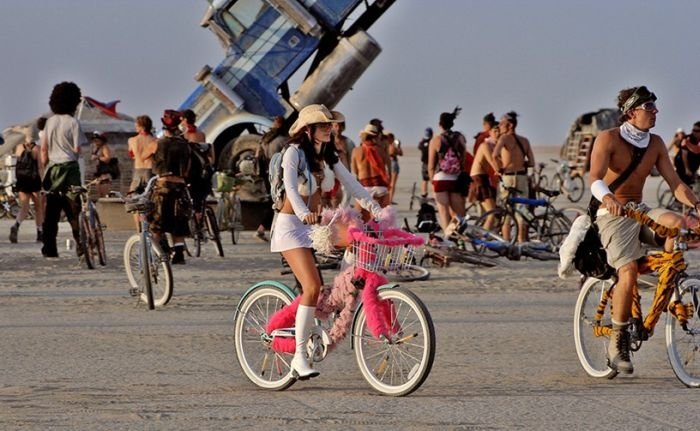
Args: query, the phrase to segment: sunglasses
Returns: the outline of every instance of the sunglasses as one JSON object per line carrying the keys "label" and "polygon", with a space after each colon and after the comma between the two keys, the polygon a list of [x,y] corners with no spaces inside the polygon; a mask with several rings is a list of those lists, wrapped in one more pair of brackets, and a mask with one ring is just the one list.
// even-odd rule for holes
{"label": "sunglasses", "polygon": [[700,129],[692,129],[692,133],[700,133]]}
{"label": "sunglasses", "polygon": [[649,112],[653,111],[658,109],[657,108],[655,102],[651,101],[649,101],[642,104],[635,108],[636,109],[640,109]]}

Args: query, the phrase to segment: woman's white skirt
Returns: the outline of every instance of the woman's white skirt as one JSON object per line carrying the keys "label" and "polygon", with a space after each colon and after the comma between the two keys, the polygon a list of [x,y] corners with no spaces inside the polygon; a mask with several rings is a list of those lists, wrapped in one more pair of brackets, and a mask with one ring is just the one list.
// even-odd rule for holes
{"label": "woman's white skirt", "polygon": [[297,216],[293,214],[277,213],[273,221],[270,244],[271,252],[281,252],[297,248],[312,248],[312,241],[309,236],[311,227],[302,223]]}

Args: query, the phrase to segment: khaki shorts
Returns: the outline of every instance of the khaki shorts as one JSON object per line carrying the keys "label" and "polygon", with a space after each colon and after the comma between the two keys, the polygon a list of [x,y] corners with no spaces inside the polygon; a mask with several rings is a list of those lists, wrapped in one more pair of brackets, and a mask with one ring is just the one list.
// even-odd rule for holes
{"label": "khaki shorts", "polygon": [[[610,215],[607,211],[603,214],[599,214],[596,218],[602,244],[606,251],[608,263],[617,270],[626,264],[636,260],[644,256],[646,252],[642,244],[659,245],[655,238],[655,234],[650,228],[643,226],[633,219],[624,217]],[[649,211],[647,215],[654,220],[658,220],[660,216],[669,211],[662,208],[656,208]]]}

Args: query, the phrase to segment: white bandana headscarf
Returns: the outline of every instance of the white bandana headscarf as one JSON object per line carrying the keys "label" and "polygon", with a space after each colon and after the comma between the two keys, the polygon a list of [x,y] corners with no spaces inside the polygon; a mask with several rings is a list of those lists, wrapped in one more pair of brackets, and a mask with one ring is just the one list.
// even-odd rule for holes
{"label": "white bandana headscarf", "polygon": [[637,128],[629,122],[624,122],[620,127],[620,134],[623,139],[636,147],[641,148],[646,148],[650,141],[650,133],[647,131],[643,131]]}

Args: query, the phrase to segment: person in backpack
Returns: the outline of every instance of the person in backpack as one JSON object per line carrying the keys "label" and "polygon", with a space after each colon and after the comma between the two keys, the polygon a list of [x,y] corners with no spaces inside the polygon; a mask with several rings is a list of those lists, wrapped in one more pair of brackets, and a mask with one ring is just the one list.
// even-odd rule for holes
{"label": "person in backpack", "polygon": [[179,127],[183,115],[178,111],[169,109],[164,111],[161,121],[163,125],[164,136],[157,141],[157,147],[153,157],[153,173],[158,176],[151,198],[155,205],[155,209],[148,217],[154,242],[162,245],[166,244],[164,233],[171,233],[173,242],[174,252],[171,260],[171,264],[185,264],[184,250],[185,250],[184,238],[190,235],[189,222],[192,210],[191,203],[187,193],[187,184],[186,180],[190,166],[191,152],[190,145],[183,136]]}
{"label": "person in backpack", "polygon": [[307,354],[306,343],[314,322],[314,315],[321,285],[321,281],[315,263],[310,236],[310,225],[317,223],[321,193],[334,187],[335,178],[375,217],[379,215],[381,208],[362,187],[339,160],[331,134],[331,124],[345,120],[341,113],[328,110],[324,105],[314,104],[305,107],[299,113],[298,118],[290,128],[290,143],[282,155],[281,167],[284,189],[281,208],[275,215],[270,243],[272,252],[279,252],[286,260],[302,288],[301,301],[296,313],[295,328],[296,350],[290,366],[294,374],[300,379],[307,379],[319,375],[318,371],[311,368]]}
{"label": "person in backpack", "polygon": [[17,158],[15,169],[16,182],[15,185],[15,190],[18,194],[20,205],[20,210],[16,218],[15,222],[10,229],[9,239],[11,243],[17,243],[19,229],[21,224],[26,218],[29,213],[30,199],[34,202],[35,219],[37,235],[36,238],[37,243],[42,241],[43,203],[40,192],[41,188],[41,175],[42,167],[40,161],[40,151],[39,146],[35,144],[33,133],[33,127],[29,126],[24,129],[25,141],[15,147],[15,154]]}
{"label": "person in backpack", "polygon": [[[534,154],[529,141],[526,137],[516,134],[517,121],[518,113],[511,111],[503,115],[499,123],[500,135],[492,154],[498,168],[497,172],[501,177],[500,197],[505,200],[509,195],[508,187],[518,189],[516,196],[529,197],[529,185],[528,168],[533,168],[535,164]],[[527,241],[527,235],[528,227],[526,221],[516,212],[519,228],[517,241],[522,242]],[[506,239],[510,240],[510,220],[504,222],[503,233]]]}
{"label": "person in backpack", "polygon": [[468,193],[467,184],[460,181],[460,177],[468,176],[464,171],[464,164],[466,149],[466,138],[459,132],[453,131],[454,121],[461,110],[458,106],[452,113],[442,112],[439,118],[439,125],[441,132],[437,134],[431,139],[429,147],[428,173],[432,181],[433,191],[438,212],[440,227],[445,231],[452,217],[463,218],[465,214],[465,197]]}
{"label": "person in backpack", "polygon": [[[188,179],[189,188],[195,214],[198,221],[201,221],[207,197],[212,193],[211,179],[214,171],[213,167],[214,161],[214,156],[213,145],[206,142],[206,137],[204,133],[197,129],[195,124],[196,116],[192,110],[188,109],[182,112],[182,121],[180,125],[180,130],[184,139],[190,143],[191,155],[191,162]],[[202,232],[193,232],[194,235],[202,235]]]}
{"label": "person in backpack", "polygon": [[[655,125],[658,111],[655,94],[649,91],[645,85],[621,90],[617,98],[617,105],[621,113],[620,126],[601,132],[597,137],[591,153],[590,178],[590,187],[593,197],[601,203],[595,220],[607,255],[607,262],[617,271],[617,280],[612,299],[612,333],[607,353],[610,367],[622,373],[633,373],[633,367],[630,357],[630,338],[629,327],[633,294],[639,271],[637,260],[646,254],[640,242],[657,243],[654,232],[625,216],[624,205],[629,202],[642,203],[644,185],[652,170],[656,168],[680,202],[700,211],[700,201],[688,186],[681,181],[672,164],[662,138],[649,132]],[[686,227],[681,215],[657,207],[647,214],[660,224],[674,228]],[[673,251],[674,242],[671,237],[661,241],[666,252]],[[629,174],[620,185],[613,188],[612,183],[624,174]]]}

